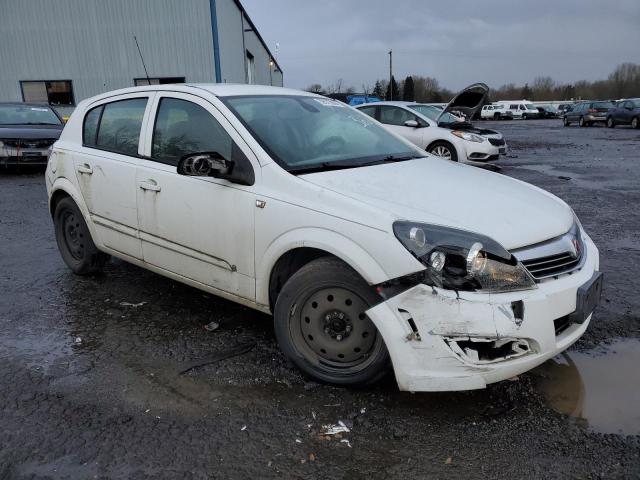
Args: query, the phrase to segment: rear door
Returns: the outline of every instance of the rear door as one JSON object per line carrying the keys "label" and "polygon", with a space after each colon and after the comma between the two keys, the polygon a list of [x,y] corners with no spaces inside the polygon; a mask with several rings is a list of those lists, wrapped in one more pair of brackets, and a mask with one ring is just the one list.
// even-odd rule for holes
{"label": "rear door", "polygon": [[83,126],[83,146],[73,156],[77,179],[100,243],[112,250],[138,259],[142,258],[141,242],[138,237],[138,222],[135,177],[144,138],[142,126],[149,111],[150,100],[153,94],[141,92],[111,98],[92,105],[85,116]]}
{"label": "rear door", "polygon": [[144,261],[167,271],[211,287],[249,299],[255,299],[254,248],[254,219],[256,199],[252,186],[238,185],[222,179],[179,175],[176,168],[179,161],[184,155],[201,152],[217,152],[227,159],[259,173],[257,160],[239,135],[219,111],[209,101],[197,96],[174,92],[159,92],[154,102],[153,113],[147,126],[146,160],[142,160],[136,172],[136,185],[140,230]]}

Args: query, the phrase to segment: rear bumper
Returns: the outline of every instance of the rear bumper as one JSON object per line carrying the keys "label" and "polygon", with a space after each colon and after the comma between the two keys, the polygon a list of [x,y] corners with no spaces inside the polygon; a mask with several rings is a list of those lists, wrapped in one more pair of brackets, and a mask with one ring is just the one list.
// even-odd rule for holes
{"label": "rear bumper", "polygon": [[607,114],[605,113],[603,114],[589,114],[584,116],[584,119],[590,122],[605,122],[607,118]]}
{"label": "rear bumper", "polygon": [[[578,288],[590,280],[599,267],[598,250],[591,240],[586,237],[585,262],[579,272],[540,282],[537,289],[520,292],[493,294],[462,292],[457,296],[455,292],[420,284],[366,311],[383,337],[391,358],[400,390],[425,391],[465,390],[483,388],[488,384],[510,378],[531,369],[566,349],[581,337],[589,325],[591,315],[581,324],[575,323],[559,327],[567,316],[576,310]],[[478,355],[474,346],[502,345],[513,346],[513,352],[488,360]],[[522,310],[514,308],[521,301]]]}

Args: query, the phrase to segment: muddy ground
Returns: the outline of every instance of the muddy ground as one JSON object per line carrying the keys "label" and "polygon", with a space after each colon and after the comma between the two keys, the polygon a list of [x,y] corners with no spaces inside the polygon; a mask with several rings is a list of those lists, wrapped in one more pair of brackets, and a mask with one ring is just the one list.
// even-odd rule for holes
{"label": "muddy ground", "polygon": [[[458,477],[515,478],[636,478],[640,476],[640,426],[638,403],[628,407],[640,387],[627,377],[638,368],[588,374],[577,357],[605,358],[623,338],[627,349],[637,353],[640,334],[640,132],[625,128],[562,128],[560,120],[482,122],[503,131],[511,147],[510,156],[498,162],[503,173],[548,189],[572,205],[601,251],[601,268],[607,277],[603,300],[585,336],[571,350],[576,361],[569,381],[550,363],[535,371],[477,392],[416,394],[398,392],[392,380],[369,390],[338,389],[307,382],[285,360],[277,347],[269,317],[182,285],[120,261],[111,261],[104,275],[86,279],[72,275],[58,255],[48,211],[42,172],[0,173],[0,479],[131,478],[392,478]],[[567,416],[555,410],[544,384],[553,381],[570,404]],[[321,425],[341,420],[352,430],[339,438],[318,436]],[[606,423],[608,403],[621,405],[623,429]],[[606,421],[589,423],[581,412],[595,402]],[[614,383],[596,397],[590,394],[604,376]],[[217,331],[207,331],[203,326],[214,320],[222,323]],[[204,359],[215,363],[180,373]],[[618,394],[614,382],[626,385],[625,394]]]}

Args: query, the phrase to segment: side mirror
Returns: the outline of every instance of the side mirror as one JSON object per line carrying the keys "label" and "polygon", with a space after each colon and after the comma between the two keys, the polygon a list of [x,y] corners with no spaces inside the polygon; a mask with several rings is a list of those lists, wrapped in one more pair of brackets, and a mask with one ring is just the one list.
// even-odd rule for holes
{"label": "side mirror", "polygon": [[231,174],[234,164],[231,160],[226,160],[223,156],[216,152],[202,152],[184,155],[180,160],[177,167],[177,173],[181,175],[190,176],[208,176],[218,178],[223,178]]}
{"label": "side mirror", "polygon": [[404,126],[413,128],[417,128],[419,125],[417,121],[415,120],[408,120],[404,122]]}

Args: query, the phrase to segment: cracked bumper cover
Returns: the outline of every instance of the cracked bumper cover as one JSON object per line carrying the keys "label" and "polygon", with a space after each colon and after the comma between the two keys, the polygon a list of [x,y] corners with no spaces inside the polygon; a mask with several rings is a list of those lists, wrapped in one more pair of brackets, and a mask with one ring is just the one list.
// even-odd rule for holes
{"label": "cracked bumper cover", "polygon": [[[399,390],[416,391],[432,391],[465,390],[483,388],[488,384],[507,379],[531,369],[566,349],[581,337],[591,320],[591,315],[581,324],[574,323],[556,336],[554,321],[576,311],[577,289],[590,279],[599,268],[598,249],[588,236],[585,242],[585,262],[579,271],[542,281],[537,289],[518,292],[491,294],[471,292],[455,292],[419,284],[370,309],[367,313],[383,337],[391,358]],[[491,363],[476,361],[465,355],[451,343],[451,338],[492,339],[524,339],[530,348],[529,352]],[[524,308],[522,318],[515,316],[511,303],[522,301]],[[408,318],[412,318],[419,335],[415,335]]]}

